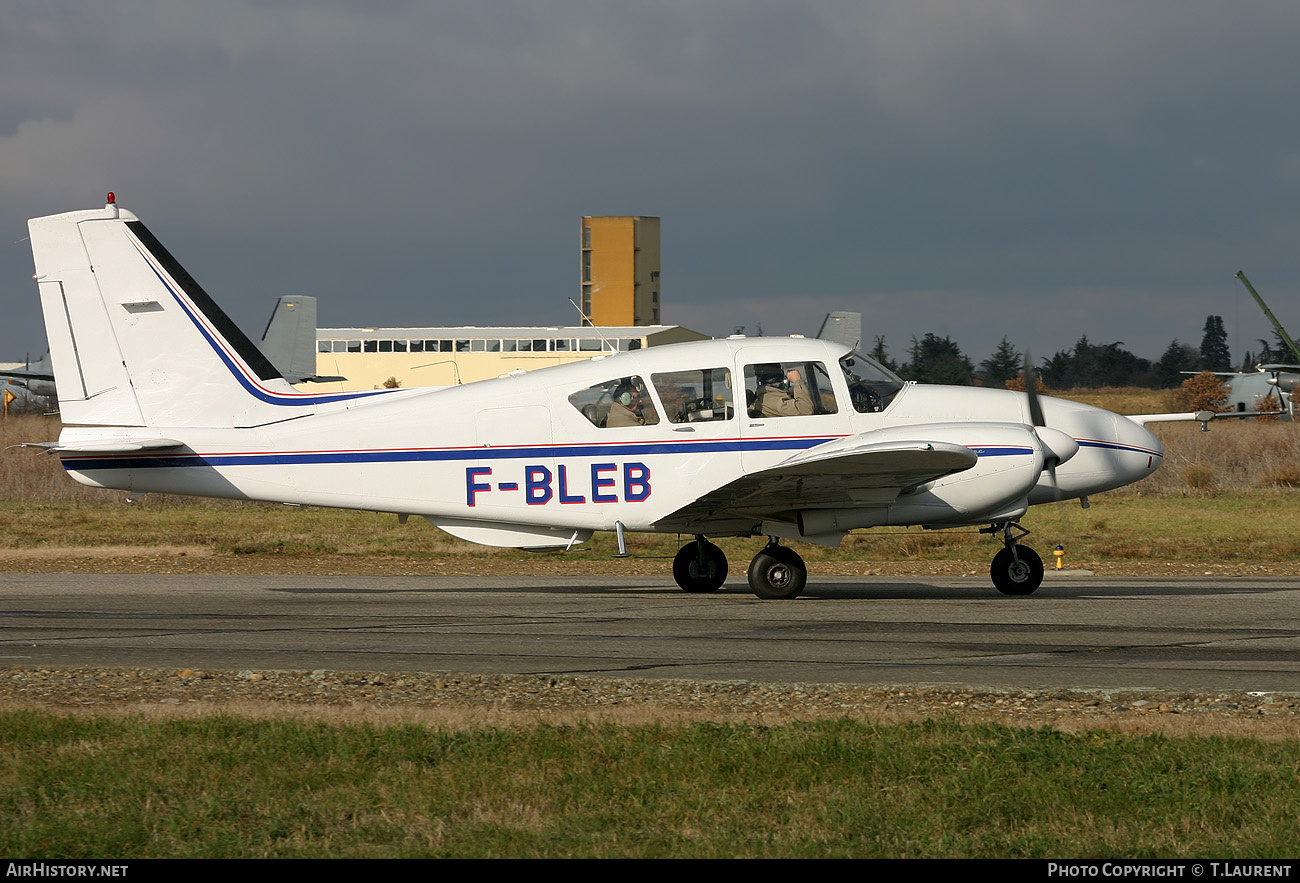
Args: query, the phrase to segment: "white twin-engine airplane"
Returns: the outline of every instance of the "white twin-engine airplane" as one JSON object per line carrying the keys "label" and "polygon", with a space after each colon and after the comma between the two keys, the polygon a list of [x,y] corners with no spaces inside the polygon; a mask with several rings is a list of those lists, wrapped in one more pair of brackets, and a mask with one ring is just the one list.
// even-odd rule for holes
{"label": "white twin-engine airplane", "polygon": [[806,565],[781,539],[837,545],[849,530],[885,525],[982,526],[1005,544],[992,561],[992,582],[1006,595],[1030,594],[1044,578],[1041,557],[1016,541],[1027,532],[1017,522],[1031,505],[1094,494],[1144,479],[1162,462],[1162,445],[1141,423],[1193,415],[1125,417],[1079,403],[1012,391],[909,384],[843,344],[808,338],[733,338],[645,349],[458,386],[334,393],[302,392],[291,386],[135,216],[117,207],[111,194],[106,208],[37,218],[28,225],[65,430],[51,448],[74,479],[95,487],[292,503],[418,515],[452,535],[482,544],[540,550],[571,548],[600,530],[615,531],[625,554],[624,530],[694,534],[673,561],[674,578],[686,592],[715,592],[727,577],[727,559],[708,536],[768,536],[748,570],[749,586],[761,598],[796,598],[806,584]]}

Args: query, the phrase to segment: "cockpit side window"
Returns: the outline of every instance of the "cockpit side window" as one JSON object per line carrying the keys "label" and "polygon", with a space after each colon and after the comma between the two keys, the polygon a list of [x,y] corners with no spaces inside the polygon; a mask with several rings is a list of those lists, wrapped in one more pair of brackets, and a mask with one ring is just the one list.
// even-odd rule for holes
{"label": "cockpit side window", "polygon": [[849,388],[850,396],[854,409],[860,413],[879,412],[886,409],[904,384],[902,380],[875,361],[857,352],[853,352],[839,361]]}
{"label": "cockpit side window", "polygon": [[833,414],[838,411],[830,378],[822,362],[800,362],[762,363],[747,365],[745,369],[745,386],[748,412],[751,417],[803,416],[817,414]]}
{"label": "cockpit side window", "polygon": [[659,416],[642,378],[636,375],[609,380],[573,393],[568,398],[569,402],[595,426],[601,428],[614,428],[658,424]]}
{"label": "cockpit side window", "polygon": [[731,419],[734,415],[734,399],[730,370],[723,368],[714,368],[660,373],[652,374],[652,381],[670,423],[690,423]]}

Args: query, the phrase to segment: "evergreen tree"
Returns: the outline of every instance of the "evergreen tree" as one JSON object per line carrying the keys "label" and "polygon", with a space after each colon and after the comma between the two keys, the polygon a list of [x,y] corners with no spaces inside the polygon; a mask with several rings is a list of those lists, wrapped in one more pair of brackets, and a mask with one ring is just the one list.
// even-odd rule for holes
{"label": "evergreen tree", "polygon": [[909,363],[900,370],[900,375],[906,379],[929,383],[953,385],[971,385],[973,381],[974,365],[962,352],[957,344],[948,337],[940,338],[931,333],[927,333],[920,341],[913,337],[909,353]]}
{"label": "evergreen tree", "polygon": [[1041,372],[1044,380],[1053,388],[1064,389],[1083,387],[1146,385],[1151,381],[1151,361],[1140,358],[1122,347],[1122,342],[1099,345],[1090,344],[1085,334],[1076,344],[1072,351],[1060,351],[1045,362]]}
{"label": "evergreen tree", "polygon": [[1046,361],[1038,371],[1044,381],[1054,388],[1062,389],[1074,385],[1068,383],[1072,370],[1073,357],[1069,351],[1059,351]]}
{"label": "evergreen tree", "polygon": [[1024,357],[1004,337],[998,347],[990,357],[980,363],[979,378],[985,386],[1000,388],[1004,388],[1007,381],[1022,374]]}
{"label": "evergreen tree", "polygon": [[1260,351],[1256,358],[1256,364],[1291,364],[1296,361],[1289,347],[1279,332],[1274,331],[1274,342],[1271,346],[1265,339],[1256,339],[1260,347]]}
{"label": "evergreen tree", "polygon": [[1175,388],[1180,386],[1186,378],[1185,371],[1197,371],[1200,367],[1200,356],[1196,349],[1175,339],[1171,343],[1153,369],[1153,382],[1160,388]]}
{"label": "evergreen tree", "polygon": [[1224,371],[1229,370],[1232,363],[1230,352],[1227,342],[1227,334],[1221,316],[1211,315],[1206,319],[1202,341],[1200,347],[1200,358],[1202,367],[1211,371]]}
{"label": "evergreen tree", "polygon": [[868,354],[872,359],[891,371],[898,373],[899,369],[899,365],[889,357],[884,335],[877,335],[872,349]]}

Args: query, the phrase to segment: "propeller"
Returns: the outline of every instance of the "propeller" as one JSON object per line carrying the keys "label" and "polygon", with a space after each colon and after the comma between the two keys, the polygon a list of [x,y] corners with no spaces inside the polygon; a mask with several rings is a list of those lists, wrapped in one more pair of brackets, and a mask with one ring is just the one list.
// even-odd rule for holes
{"label": "propeller", "polygon": [[1033,368],[1030,354],[1026,350],[1023,376],[1029,410],[1029,414],[1034,433],[1039,439],[1045,451],[1045,460],[1044,469],[1055,492],[1055,500],[1059,502],[1062,497],[1056,474],[1056,467],[1070,459],[1079,449],[1078,442],[1066,433],[1047,426],[1037,386],[1037,378]]}

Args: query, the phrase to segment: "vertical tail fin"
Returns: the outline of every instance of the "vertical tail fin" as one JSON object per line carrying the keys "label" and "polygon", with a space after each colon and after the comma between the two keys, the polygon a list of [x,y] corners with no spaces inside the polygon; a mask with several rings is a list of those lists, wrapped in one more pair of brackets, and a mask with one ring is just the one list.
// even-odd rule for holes
{"label": "vertical tail fin", "polygon": [[297,392],[135,216],[111,203],[103,209],[68,213],[29,220],[30,237],[63,422],[89,425],[226,427],[253,425],[298,415],[317,400]]}

